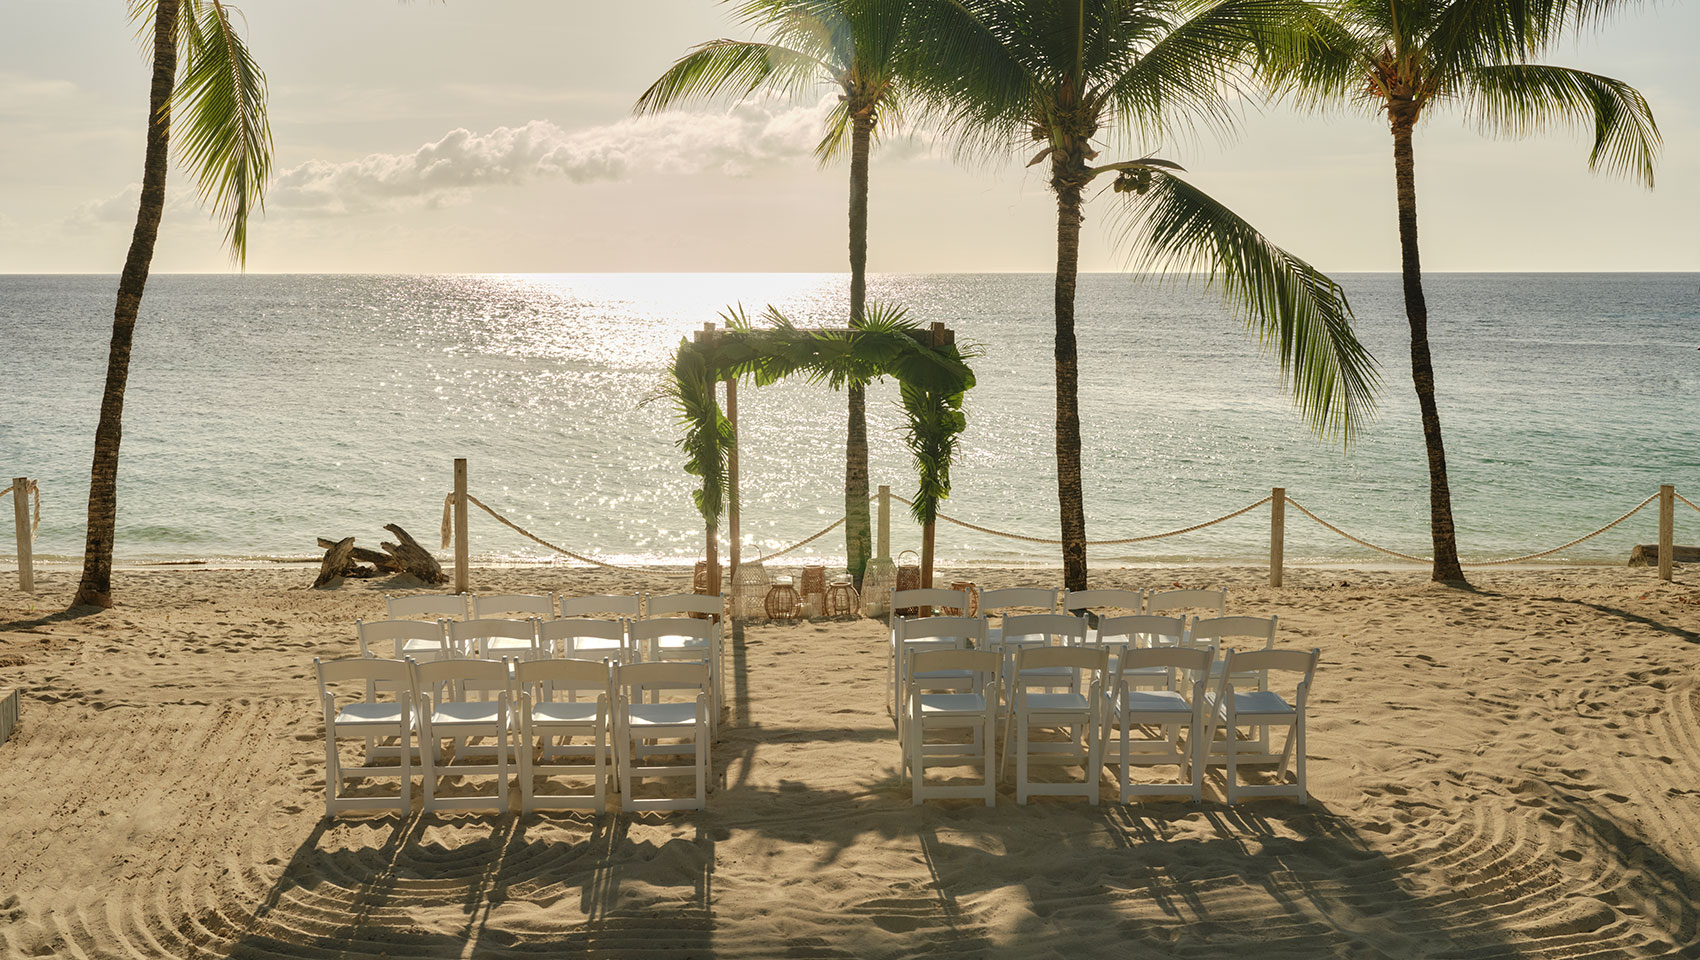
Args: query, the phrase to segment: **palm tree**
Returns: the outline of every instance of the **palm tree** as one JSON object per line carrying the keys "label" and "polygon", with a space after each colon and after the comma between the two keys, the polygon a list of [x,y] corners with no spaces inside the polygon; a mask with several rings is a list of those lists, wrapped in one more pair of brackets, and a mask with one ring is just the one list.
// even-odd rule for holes
{"label": "palm tree", "polygon": [[[265,80],[231,21],[231,8],[219,0],[130,0],[132,19],[152,24],[153,62],[142,186],[136,225],[119,284],[107,373],[95,439],[83,573],[71,606],[112,606],[111,573],[117,508],[116,485],[124,399],[134,329],[163,212],[173,109],[182,110],[184,125],[177,156],[195,175],[202,201],[210,204],[226,229],[225,240],[237,262],[246,263],[248,212],[261,202],[261,190],[271,165],[271,138],[265,110]],[[180,57],[186,66],[180,81],[177,68]]]}
{"label": "palm tree", "polygon": [[[716,99],[740,100],[761,89],[792,94],[823,83],[838,87],[842,93],[815,154],[824,165],[842,154],[847,142],[850,154],[849,236],[851,327],[859,327],[865,308],[870,149],[883,121],[893,121],[900,105],[896,68],[903,48],[904,0],[743,0],[736,9],[746,22],[766,32],[773,43],[719,39],[701,44],[682,57],[639,97],[635,109],[640,113],[660,111],[682,102]],[[848,398],[845,495],[847,564],[858,586],[871,553],[865,381],[851,376],[845,382]]]}
{"label": "palm tree", "polygon": [[1066,588],[1086,588],[1085,517],[1082,488],[1075,303],[1081,228],[1087,187],[1101,176],[1113,175],[1123,242],[1131,246],[1138,267],[1202,269],[1277,356],[1303,414],[1315,429],[1345,438],[1371,408],[1376,379],[1373,360],[1353,335],[1347,301],[1339,285],[1269,240],[1224,206],[1178,175],[1179,165],[1153,156],[1099,164],[1099,133],[1114,128],[1123,146],[1153,142],[1198,123],[1225,128],[1231,120],[1230,86],[1237,61],[1283,28],[1290,4],[1277,0],[925,0],[910,13],[914,29],[928,40],[909,45],[926,56],[913,65],[913,83],[971,154],[1028,141],[1044,145],[1028,166],[1049,163],[1049,184],[1057,200],[1057,256],[1054,288],[1057,473]]}
{"label": "palm tree", "polygon": [[1455,102],[1488,135],[1519,137],[1561,122],[1591,125],[1595,134],[1589,168],[1633,176],[1650,188],[1660,135],[1643,95],[1622,81],[1578,70],[1528,62],[1571,28],[1599,18],[1618,4],[1617,0],[1447,0],[1417,3],[1406,0],[1343,0],[1310,8],[1306,25],[1260,51],[1263,65],[1276,88],[1313,107],[1352,101],[1387,116],[1392,136],[1404,299],[1411,338],[1412,377],[1419,404],[1429,469],[1434,581],[1464,582],[1459,560],[1431,353],[1418,245],[1413,132],[1429,106]]}

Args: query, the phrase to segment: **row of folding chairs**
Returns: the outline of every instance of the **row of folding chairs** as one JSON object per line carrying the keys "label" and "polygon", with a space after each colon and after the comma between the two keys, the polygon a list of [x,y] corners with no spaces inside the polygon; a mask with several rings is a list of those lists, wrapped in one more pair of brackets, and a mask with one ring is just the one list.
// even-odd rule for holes
{"label": "row of folding chairs", "polygon": [[973,603],[980,615],[993,615],[1012,610],[1035,612],[1094,613],[1116,610],[1130,614],[1171,615],[1179,611],[1222,616],[1226,613],[1226,590],[1192,589],[1122,589],[1108,588],[1071,591],[1040,587],[1014,587],[979,591],[976,605],[967,590],[932,588],[894,591],[891,610],[932,609],[942,613],[962,615],[968,612]]}
{"label": "row of folding chairs", "polygon": [[[1084,618],[1057,614],[1009,616],[1000,642],[988,637],[985,617],[898,618],[894,624],[900,696],[895,710],[905,773],[911,778],[914,803],[935,797],[976,797],[995,802],[996,722],[1005,720],[1004,763],[1014,754],[1018,803],[1037,792],[1098,797],[1097,771],[1106,763],[1116,767],[1121,800],[1141,794],[1186,794],[1201,800],[1203,769],[1207,761],[1226,764],[1229,803],[1243,796],[1288,795],[1306,799],[1302,718],[1319,651],[1273,650],[1274,618],[1208,618],[1186,625],[1178,618],[1135,616],[1103,619],[1096,643],[1088,637]],[[1033,782],[1028,766],[1036,758],[1082,766],[1088,775],[1073,783]],[[979,765],[984,773],[978,784],[928,784],[926,767]],[[1179,783],[1135,785],[1129,777],[1134,766],[1179,765]],[[1240,785],[1240,765],[1279,762],[1275,784]],[[1270,687],[1271,671],[1302,673],[1291,702]],[[928,742],[928,731],[969,732],[969,741]],[[1279,756],[1271,751],[1271,730],[1284,727],[1290,732]],[[1106,744],[1119,732],[1119,749],[1105,757]],[[1296,747],[1296,781],[1285,783]],[[1249,639],[1257,648],[1240,651],[1230,644]]]}
{"label": "row of folding chairs", "polygon": [[[509,779],[517,773],[523,812],[544,809],[605,810],[609,779],[617,780],[622,811],[703,809],[711,776],[712,684],[706,664],[698,662],[613,663],[600,660],[451,659],[432,661],[368,658],[325,661],[315,658],[325,725],[327,816],[366,809],[411,811],[415,756],[419,760],[424,810],[509,809]],[[635,787],[641,780],[691,778],[691,794],[638,798]],[[492,777],[493,791],[471,795],[441,796],[444,779]],[[346,782],[388,777],[401,781],[396,795],[349,795]],[[589,780],[578,792],[537,794],[534,783],[538,778]],[[364,753],[355,764],[343,763],[337,741],[352,738],[364,740]]]}
{"label": "row of folding chairs", "polygon": [[719,619],[724,613],[724,599],[717,595],[693,594],[671,594],[652,596],[643,593],[577,596],[549,593],[545,594],[426,594],[385,598],[389,619],[413,619],[417,618],[459,620],[522,617],[538,617],[544,619],[586,617],[609,617],[635,619],[677,615],[682,613],[707,614]]}

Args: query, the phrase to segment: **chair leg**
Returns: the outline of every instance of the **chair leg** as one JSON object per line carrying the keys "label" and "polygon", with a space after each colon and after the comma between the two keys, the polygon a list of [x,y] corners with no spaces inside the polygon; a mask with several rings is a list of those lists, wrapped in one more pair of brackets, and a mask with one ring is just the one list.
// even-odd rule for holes
{"label": "chair leg", "polygon": [[594,763],[593,769],[594,779],[593,795],[597,813],[604,812],[606,804],[607,776],[607,753],[608,739],[605,719],[599,717],[594,729],[594,745],[593,749]]}
{"label": "chair leg", "polygon": [[1236,718],[1230,707],[1225,723],[1226,731],[1226,790],[1228,802],[1231,806],[1237,803],[1237,744],[1238,740]]}
{"label": "chair leg", "polygon": [[1296,737],[1296,776],[1298,791],[1298,800],[1301,805],[1308,805],[1308,788],[1306,778],[1306,769],[1304,719],[1301,713],[1297,718],[1289,737],[1290,745]]}
{"label": "chair leg", "polygon": [[988,807],[996,807],[996,740],[995,736],[996,714],[996,707],[994,703],[988,703],[987,709],[983,722],[984,733],[982,738],[984,751],[983,774],[985,789],[985,802]]}
{"label": "chair leg", "polygon": [[412,749],[410,743],[410,735],[409,724],[404,720],[398,737],[400,768],[398,791],[399,795],[398,812],[405,817],[412,810],[412,796],[411,792],[412,780]]}
{"label": "chair leg", "polygon": [[1025,711],[1020,711],[1015,721],[1018,727],[1016,748],[1017,752],[1017,802],[1021,805],[1027,804],[1028,794],[1029,739],[1030,734],[1028,717]]}
{"label": "chair leg", "polygon": [[431,812],[435,810],[435,799],[437,752],[441,742],[431,734],[429,741],[421,746],[423,792],[422,807],[423,812]]}
{"label": "chair leg", "polygon": [[901,766],[906,768],[911,781],[912,805],[921,805],[923,801],[923,793],[925,770],[922,748],[924,740],[924,729],[918,718],[912,718],[905,726],[904,752],[906,755]]}
{"label": "chair leg", "polygon": [[504,815],[509,810],[509,751],[512,744],[510,737],[504,726],[494,738],[498,761],[498,774],[497,789],[498,807]]}
{"label": "chair leg", "polygon": [[334,817],[338,809],[338,797],[341,787],[340,765],[336,743],[334,728],[328,726],[325,734],[326,754],[326,774],[325,778],[326,794],[326,817]]}

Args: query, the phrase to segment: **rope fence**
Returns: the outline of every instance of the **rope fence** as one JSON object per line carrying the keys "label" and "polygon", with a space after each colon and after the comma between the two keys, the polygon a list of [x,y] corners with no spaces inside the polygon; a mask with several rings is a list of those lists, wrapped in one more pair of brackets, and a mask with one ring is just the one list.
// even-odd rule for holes
{"label": "rope fence", "polygon": [[[33,517],[30,530],[32,537],[38,532],[41,521],[42,513],[41,496],[39,482],[34,480],[28,480],[26,484],[27,492],[33,499]],[[13,488],[18,484],[14,483],[0,490],[0,499],[13,493]]]}
{"label": "rope fence", "polygon": [[[1086,546],[1118,546],[1149,542],[1184,535],[1227,522],[1273,502],[1280,496],[1283,504],[1288,504],[1323,528],[1356,545],[1405,562],[1428,565],[1433,558],[1398,551],[1364,539],[1323,518],[1279,488],[1267,496],[1215,518],[1173,530],[1125,538],[1085,541]],[[1460,561],[1462,566],[1475,568],[1501,566],[1537,560],[1559,554],[1602,535],[1624,523],[1667,494],[1700,513],[1700,506],[1668,487],[1648,497],[1603,526],[1554,547],[1513,557]],[[626,572],[651,573],[655,572],[614,564],[566,549],[534,534],[468,493],[465,499],[522,536],[555,553],[588,564]],[[1040,545],[1061,546],[1061,539],[1037,537],[980,525],[938,512],[937,519],[982,534]],[[847,521],[841,516],[820,530],[784,548],[744,562],[764,563],[783,557],[831,533]],[[451,518],[455,494],[445,496],[442,526],[442,543],[446,549],[451,543]],[[1280,512],[1273,517],[1271,568],[1280,566]],[[890,499],[913,508],[914,501],[896,494],[889,494]],[[1669,542],[1668,521],[1661,518],[1661,542]]]}

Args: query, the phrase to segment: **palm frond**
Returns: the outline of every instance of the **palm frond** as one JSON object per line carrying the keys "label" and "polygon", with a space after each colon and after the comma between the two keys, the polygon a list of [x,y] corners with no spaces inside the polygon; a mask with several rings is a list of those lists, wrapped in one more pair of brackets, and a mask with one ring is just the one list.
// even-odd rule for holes
{"label": "palm frond", "polygon": [[1380,38],[1371,32],[1369,40],[1353,30],[1351,22],[1335,17],[1338,7],[1299,0],[1294,0],[1281,18],[1254,46],[1251,55],[1257,71],[1274,97],[1288,100],[1303,108],[1317,110],[1354,99],[1362,90],[1368,63],[1379,50]]}
{"label": "palm frond", "polygon": [[1636,179],[1649,189],[1654,185],[1654,164],[1662,139],[1647,101],[1637,90],[1622,81],[1570,68],[1536,64],[1515,64],[1474,68],[1462,77],[1468,114],[1485,133],[1522,138],[1557,124],[1593,127],[1594,139],[1588,167]]}
{"label": "palm frond", "polygon": [[1044,86],[1033,65],[1018,56],[1017,50],[1005,44],[996,19],[997,7],[985,0],[919,0],[908,13],[900,72],[906,80],[909,102],[951,140],[959,159],[970,161],[1003,160],[1011,143],[1023,138],[1032,118],[1034,99]]}
{"label": "palm frond", "polygon": [[1374,409],[1373,393],[1380,382],[1374,359],[1353,333],[1351,311],[1343,288],[1307,263],[1278,246],[1222,204],[1194,186],[1161,168],[1151,167],[1144,192],[1131,191],[1118,212],[1121,230],[1139,269],[1202,271],[1209,282],[1220,286],[1225,302],[1240,314],[1266,350],[1275,354],[1303,417],[1319,434],[1338,435],[1344,443]]}
{"label": "palm frond", "polygon": [[738,100],[764,88],[772,92],[794,94],[813,84],[830,79],[832,72],[820,59],[803,52],[774,44],[726,39],[717,39],[700,44],[678,60],[640,96],[634,106],[634,114],[656,113],[684,103],[725,99]]}
{"label": "palm frond", "polygon": [[246,263],[248,218],[255,208],[263,209],[263,190],[271,170],[273,145],[266,108],[267,89],[265,76],[231,22],[230,8],[216,0],[185,5],[185,13],[194,13],[195,24],[183,28],[184,69],[171,99],[176,118],[173,141],[181,162],[193,172],[202,202],[212,205],[215,217],[226,225],[225,239],[236,262]]}

